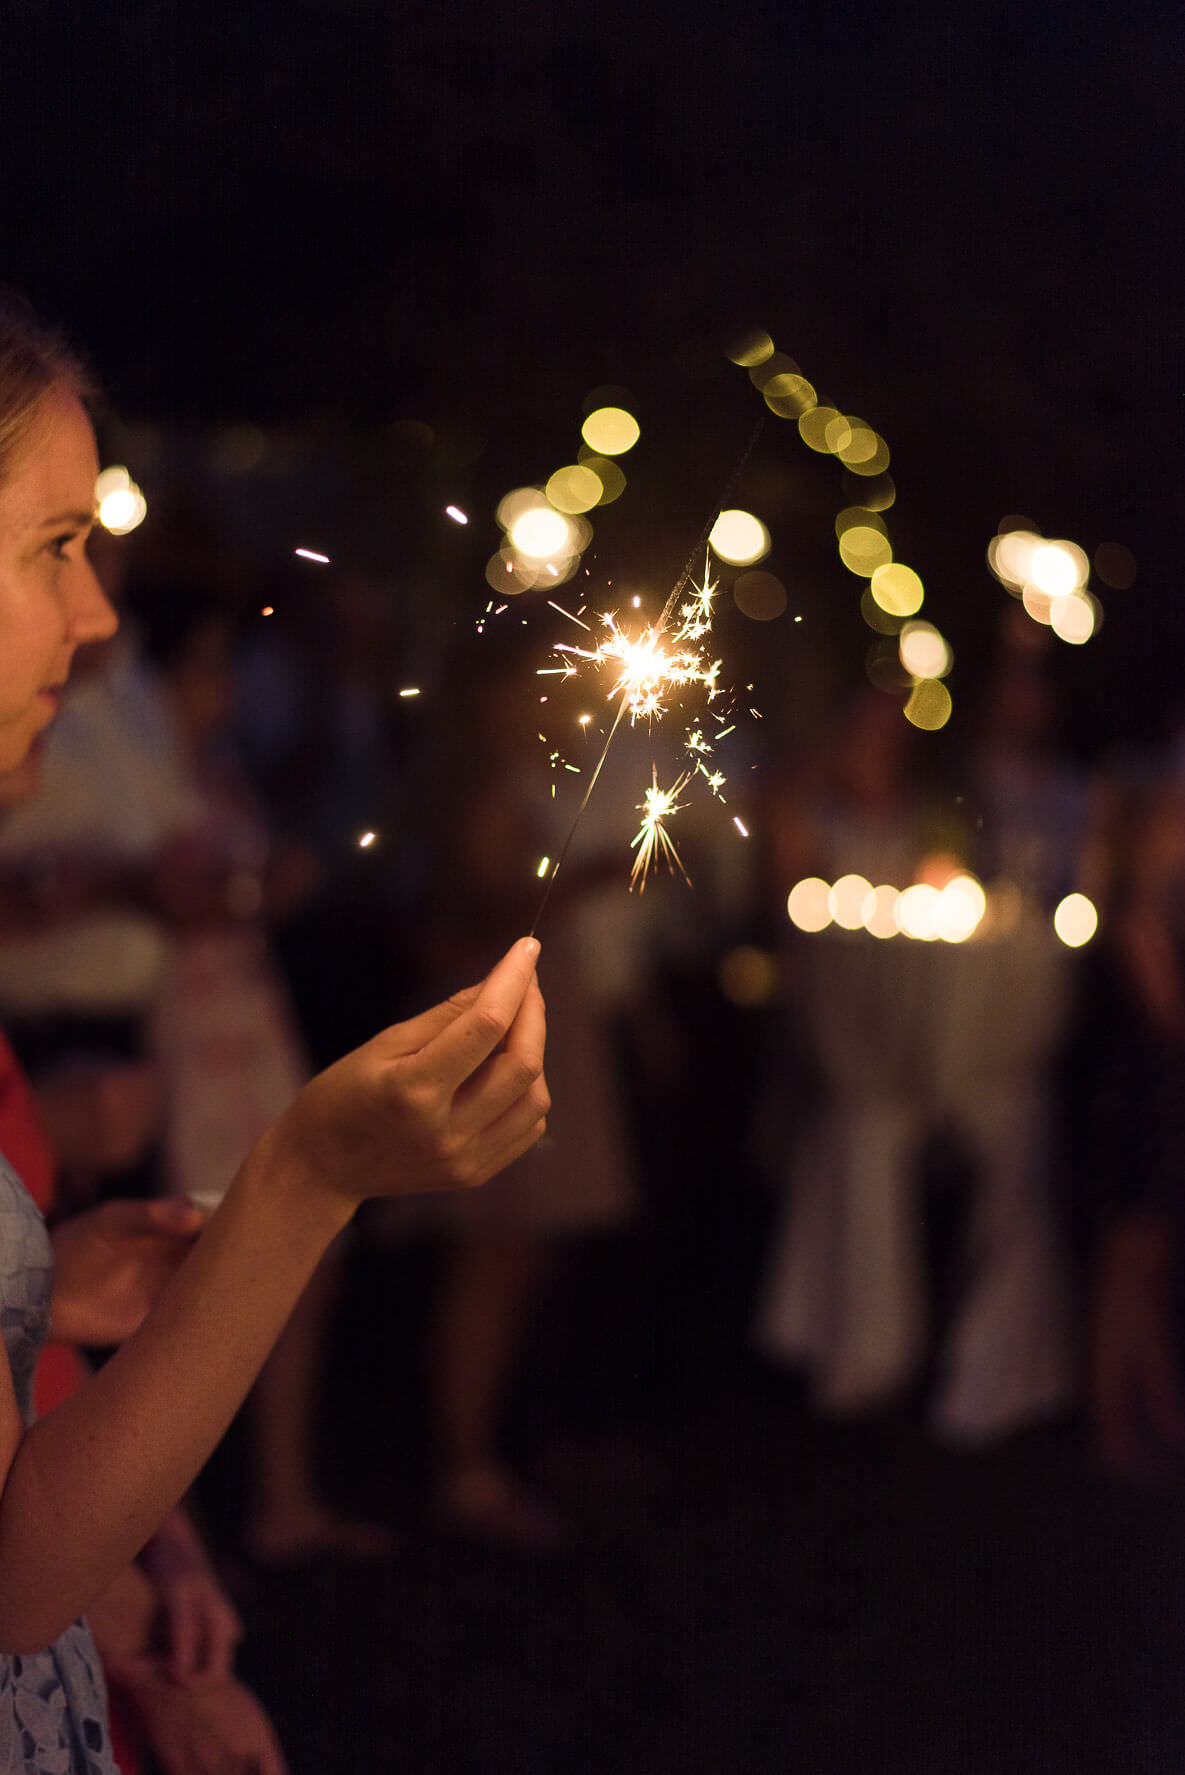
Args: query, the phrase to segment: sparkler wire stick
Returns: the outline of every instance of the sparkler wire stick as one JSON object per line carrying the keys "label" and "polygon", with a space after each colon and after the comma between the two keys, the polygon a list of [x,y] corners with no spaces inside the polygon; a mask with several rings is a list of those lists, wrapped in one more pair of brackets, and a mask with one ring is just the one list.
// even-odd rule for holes
{"label": "sparkler wire stick", "polygon": [[[689,554],[686,563],[673,584],[653,633],[655,640],[665,631],[679,599],[693,573],[719,514],[725,506],[742,474],[759,439],[764,423],[764,415],[757,423]],[[604,765],[609,749],[629,702],[629,686],[622,690],[617,712],[586,790],[548,879],[530,933],[535,934],[549,899],[554,882],[571,845],[577,828]]]}

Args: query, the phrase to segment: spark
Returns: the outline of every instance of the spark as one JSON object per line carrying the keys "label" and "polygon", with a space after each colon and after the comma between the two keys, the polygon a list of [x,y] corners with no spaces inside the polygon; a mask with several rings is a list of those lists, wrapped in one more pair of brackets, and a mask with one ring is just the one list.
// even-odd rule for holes
{"label": "spark", "polygon": [[656,857],[661,855],[672,871],[677,867],[690,886],[690,880],[663,822],[682,809],[678,797],[689,779],[689,773],[682,774],[669,789],[661,789],[658,784],[656,767],[652,767],[652,784],[639,808],[643,815],[641,826],[630,847],[638,851],[630,874],[630,892],[637,883],[640,892],[644,890],[647,874]]}
{"label": "spark", "polygon": [[399,694],[400,698],[411,698],[419,696],[420,692],[419,687],[408,687],[400,689]]}
{"label": "spark", "polygon": [[550,607],[587,632],[591,632],[589,625],[581,621],[579,617],[549,598],[547,602]]}
{"label": "spark", "polygon": [[321,564],[330,564],[330,557],[324,554],[303,547],[299,547],[294,550],[295,555],[304,559]]}
{"label": "spark", "polygon": [[550,857],[544,856],[540,861],[536,872],[538,879],[543,879],[550,867]]}
{"label": "spark", "polygon": [[467,525],[469,521],[468,517],[461,509],[451,504],[446,506],[445,511],[446,515],[456,523],[460,525]]}
{"label": "spark", "polygon": [[260,614],[264,617],[268,617],[274,614],[274,607],[270,605],[262,607]]}
{"label": "spark", "polygon": [[749,830],[742,820],[739,816],[734,816],[733,823],[738,832],[741,836],[746,838],[750,836]]}
{"label": "spark", "polygon": [[360,835],[358,842],[360,848],[368,848],[374,844],[377,834],[373,831],[368,830]]}

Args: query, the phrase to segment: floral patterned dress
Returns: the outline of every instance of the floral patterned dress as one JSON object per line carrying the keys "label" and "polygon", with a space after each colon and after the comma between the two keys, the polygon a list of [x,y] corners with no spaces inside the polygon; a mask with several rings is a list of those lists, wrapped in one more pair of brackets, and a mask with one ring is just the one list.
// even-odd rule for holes
{"label": "floral patterned dress", "polygon": [[[0,1770],[14,1775],[118,1775],[108,1736],[106,1691],[99,1658],[87,1626],[80,1620],[71,1625],[52,1646],[31,1655],[0,1655]],[[32,1381],[36,1361],[48,1330],[53,1274],[52,1252],[42,1216],[11,1167],[0,1154],[0,1324],[19,1407],[26,1422],[32,1421]]]}

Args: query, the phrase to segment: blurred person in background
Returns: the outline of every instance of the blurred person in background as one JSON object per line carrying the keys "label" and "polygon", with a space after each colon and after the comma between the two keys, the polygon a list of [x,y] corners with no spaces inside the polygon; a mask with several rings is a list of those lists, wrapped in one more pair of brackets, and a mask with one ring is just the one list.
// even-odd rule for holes
{"label": "blurred person in background", "polygon": [[[426,1225],[446,1231],[447,1253],[429,1316],[427,1378],[433,1502],[440,1520],[459,1532],[530,1549],[554,1547],[565,1533],[557,1514],[512,1468],[504,1442],[506,1404],[524,1353],[529,1315],[561,1248],[622,1228],[636,1210],[633,1158],[610,1036],[613,1008],[628,990],[636,932],[605,916],[602,889],[622,908],[628,903],[622,858],[606,856],[592,816],[564,861],[544,917],[560,1010],[552,1009],[549,1065],[561,1108],[546,1140],[482,1199],[385,1208],[381,1217],[389,1236],[399,1238]],[[437,979],[447,978],[503,930],[530,924],[541,903],[540,856],[557,857],[564,834],[551,794],[553,778],[521,690],[522,651],[512,646],[509,660],[491,637],[449,676],[450,706],[466,711],[441,737],[424,798],[437,812],[432,828],[435,862],[426,920],[426,945]]]}
{"label": "blurred person in background", "polygon": [[[934,1285],[926,1239],[928,1195],[940,1190],[956,1207],[953,1249],[945,1254],[947,1304],[929,1414],[937,1433],[960,1442],[980,1442],[1065,1407],[1073,1381],[1066,1253],[1051,1201],[1054,1163],[1048,1071],[1066,1015],[1065,958],[1042,925],[982,933],[974,942],[920,942],[898,935],[826,929],[797,939],[789,958],[790,991],[817,1097],[798,1133],[784,1227],[775,1248],[758,1324],[759,1344],[769,1355],[806,1365],[820,1406],[842,1414],[896,1402],[921,1377]],[[918,880],[939,888],[958,874],[972,837],[916,773],[916,754],[924,741],[903,718],[899,699],[865,689],[826,736],[803,786],[770,811],[777,892],[816,872],[829,883],[850,874],[900,891]]]}
{"label": "blurred person in background", "polygon": [[1156,768],[1128,788],[1112,821],[1109,914],[1093,1003],[1091,1096],[1082,1108],[1088,1130],[1083,1165],[1093,1221],[1089,1308],[1089,1399],[1098,1452],[1106,1468],[1129,1479],[1152,1482],[1185,1476],[1185,1354],[1182,1277],[1185,1200],[1185,753],[1179,732]]}

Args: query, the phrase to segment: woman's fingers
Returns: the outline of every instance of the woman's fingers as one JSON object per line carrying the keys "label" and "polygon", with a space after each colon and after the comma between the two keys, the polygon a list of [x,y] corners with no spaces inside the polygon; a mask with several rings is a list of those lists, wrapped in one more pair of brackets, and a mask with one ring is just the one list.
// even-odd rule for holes
{"label": "woman's fingers", "polygon": [[532,980],[503,1043],[458,1090],[453,1103],[453,1125],[461,1136],[475,1136],[494,1123],[527,1094],[540,1086],[535,1098],[539,1114],[546,1114],[549,1103],[542,1081],[546,1028],[544,1000],[536,980]]}
{"label": "woman's fingers", "polygon": [[417,1063],[430,1068],[433,1076],[447,1091],[457,1092],[508,1036],[534,978],[539,945],[533,937],[519,940],[494,968],[471,1003],[418,1052]]}

